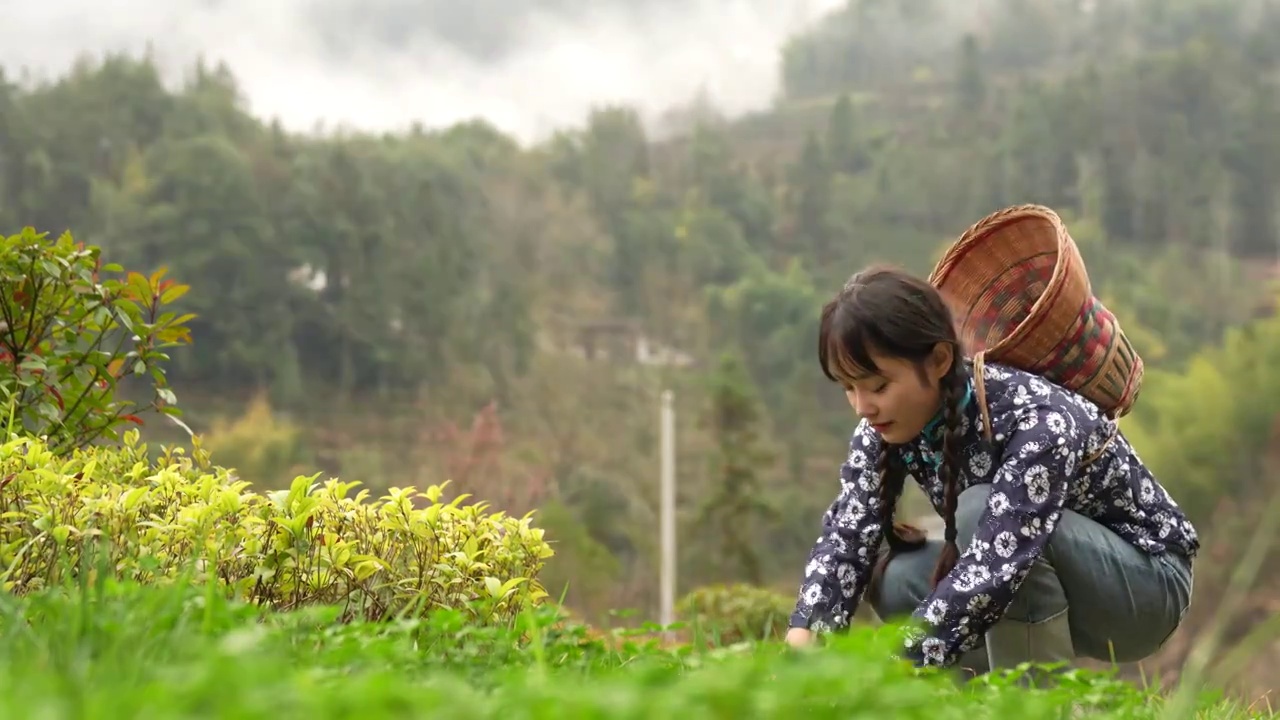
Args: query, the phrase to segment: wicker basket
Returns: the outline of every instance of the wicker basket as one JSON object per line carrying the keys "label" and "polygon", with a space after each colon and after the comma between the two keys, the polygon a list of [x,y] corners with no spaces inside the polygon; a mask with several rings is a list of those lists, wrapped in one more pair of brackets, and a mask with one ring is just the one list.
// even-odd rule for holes
{"label": "wicker basket", "polygon": [[1082,257],[1058,214],[1040,205],[1020,205],[997,211],[973,225],[948,249],[929,278],[951,304],[957,320],[960,339],[967,353],[989,362],[999,362],[1037,374],[1087,397],[1113,418],[1129,413],[1139,395],[1144,364],[1115,318],[1093,294]]}

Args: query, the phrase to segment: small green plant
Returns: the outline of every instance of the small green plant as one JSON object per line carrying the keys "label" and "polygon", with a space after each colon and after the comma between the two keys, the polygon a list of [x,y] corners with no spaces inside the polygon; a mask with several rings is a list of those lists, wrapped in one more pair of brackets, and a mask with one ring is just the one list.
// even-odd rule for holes
{"label": "small green plant", "polygon": [[117,383],[131,376],[149,385],[153,398],[145,408],[177,416],[176,397],[167,384],[164,363],[169,360],[166,349],[191,342],[189,329],[184,325],[194,315],[178,315],[163,309],[183,296],[190,287],[164,278],[164,269],[148,277],[132,271],[119,278],[104,277],[104,273],[123,274],[120,265],[103,265],[99,248],[76,243],[68,232],[53,240],[29,227],[19,234],[0,239],[0,403],[0,421],[10,432],[46,438],[50,450],[57,453],[84,447],[100,439],[117,441],[121,424],[143,424],[134,403],[117,397]]}
{"label": "small green plant", "polygon": [[770,590],[746,584],[708,586],[694,590],[679,601],[677,611],[681,619],[692,626],[699,635],[712,637],[722,643],[775,639],[784,637],[794,603],[792,599]]}

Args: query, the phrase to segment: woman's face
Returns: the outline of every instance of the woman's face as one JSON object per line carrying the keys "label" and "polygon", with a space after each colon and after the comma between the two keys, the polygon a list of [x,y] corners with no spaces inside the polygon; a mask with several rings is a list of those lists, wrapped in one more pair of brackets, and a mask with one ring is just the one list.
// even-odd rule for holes
{"label": "woman's face", "polygon": [[880,372],[873,374],[863,372],[855,374],[846,384],[846,395],[852,408],[891,444],[902,444],[915,438],[936,414],[941,406],[940,381],[950,369],[952,358],[951,346],[939,343],[921,367],[907,360],[885,356],[874,352],[870,353]]}

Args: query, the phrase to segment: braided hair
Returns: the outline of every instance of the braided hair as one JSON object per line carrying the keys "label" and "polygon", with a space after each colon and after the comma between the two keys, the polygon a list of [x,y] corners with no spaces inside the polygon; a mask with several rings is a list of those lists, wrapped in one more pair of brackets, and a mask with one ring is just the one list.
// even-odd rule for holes
{"label": "braided hair", "polygon": [[[935,567],[932,582],[935,586],[952,571],[959,558],[956,521],[964,404],[968,380],[952,315],[943,298],[931,284],[894,267],[874,266],[853,276],[836,297],[825,305],[821,316],[818,351],[821,368],[830,381],[843,384],[858,371],[880,372],[871,355],[872,351],[913,362],[922,381],[926,379],[925,364],[941,343],[952,348],[952,364],[940,380],[942,455],[939,471],[944,490],[942,513],[945,524],[944,548]],[[897,503],[903,493],[906,473],[898,448],[882,440],[877,460],[878,508],[880,512],[882,535],[888,548],[875,563],[868,590],[876,593],[884,571],[895,556],[923,548],[927,539],[923,530],[894,520]]]}

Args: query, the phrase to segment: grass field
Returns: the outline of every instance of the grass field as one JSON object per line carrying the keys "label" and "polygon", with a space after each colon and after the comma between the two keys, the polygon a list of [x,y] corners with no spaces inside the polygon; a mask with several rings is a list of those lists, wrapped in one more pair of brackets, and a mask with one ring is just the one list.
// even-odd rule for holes
{"label": "grass field", "polygon": [[1115,718],[1221,718],[1272,717],[1269,713],[1190,694],[1174,701],[1098,675],[1069,675],[1053,690],[1023,690],[1004,680],[958,684],[943,675],[917,676],[903,665],[886,659],[895,645],[892,629],[871,627],[810,652],[789,652],[776,643],[722,647],[706,642],[670,647],[650,637],[604,636],[560,621],[550,612],[526,616],[516,628],[467,627],[448,614],[381,624],[338,624],[335,610],[316,609],[268,615],[250,607],[232,605],[208,590],[188,585],[145,587],[96,583],[0,600],[0,719],[213,718],[504,718],[733,718],[1024,719],[1084,717]]}

